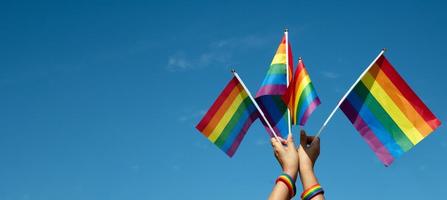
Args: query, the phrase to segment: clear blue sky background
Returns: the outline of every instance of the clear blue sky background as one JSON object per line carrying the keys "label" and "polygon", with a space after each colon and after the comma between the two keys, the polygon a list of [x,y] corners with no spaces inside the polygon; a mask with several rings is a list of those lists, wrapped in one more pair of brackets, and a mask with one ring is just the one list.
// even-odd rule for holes
{"label": "clear blue sky background", "polygon": [[[267,134],[259,121],[252,126],[234,158],[230,159],[193,128],[231,77],[229,70],[234,66],[253,93],[259,87],[282,35],[283,27],[289,27],[295,57],[302,56],[322,102],[308,122],[306,129],[313,135],[341,96],[383,47],[388,48],[387,57],[442,122],[446,123],[446,103],[445,64],[447,40],[447,5],[441,1],[294,1],[139,1],[80,1],[50,2],[0,1],[0,200],[47,200],[198,199],[266,199],[280,170],[272,154]],[[322,153],[316,167],[316,171],[329,199],[444,199],[446,195],[447,139],[445,124],[387,169],[381,164],[344,115],[339,110],[322,135]]]}

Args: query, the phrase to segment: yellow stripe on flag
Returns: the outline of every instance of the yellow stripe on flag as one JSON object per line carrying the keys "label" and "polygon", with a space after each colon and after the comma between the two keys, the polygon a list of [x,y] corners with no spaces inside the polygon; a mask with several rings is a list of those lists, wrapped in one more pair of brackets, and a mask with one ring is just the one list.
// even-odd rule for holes
{"label": "yellow stripe on flag", "polygon": [[211,134],[208,136],[209,140],[210,140],[214,143],[220,135],[231,119],[232,117],[235,113],[240,105],[244,100],[246,97],[247,99],[247,94],[246,92],[242,92],[238,95],[237,95],[231,105],[225,113]]}
{"label": "yellow stripe on flag", "polygon": [[421,134],[408,119],[399,109],[393,101],[387,94],[380,85],[376,83],[374,78],[370,73],[366,73],[362,80],[361,80],[370,91],[370,92],[383,108],[390,116],[393,120],[405,134],[413,144],[416,144],[424,138]]}
{"label": "yellow stripe on flag", "polygon": [[303,91],[311,81],[309,76],[306,75],[302,80],[298,82],[299,86],[296,90],[296,94],[295,92],[296,98],[295,97],[294,107],[295,112],[296,114],[297,105],[298,107],[299,100],[301,96]]}
{"label": "yellow stripe on flag", "polygon": [[271,63],[271,65],[276,64],[286,64],[286,54],[284,53],[285,54],[279,53],[281,54],[275,54],[275,55]]}
{"label": "yellow stripe on flag", "polygon": [[207,135],[209,136],[214,130],[221,119],[225,113],[231,106],[234,100],[239,94],[241,90],[237,88],[240,86],[238,85],[232,90],[223,103],[219,108],[217,112],[214,114],[212,118],[203,130],[202,132]]}
{"label": "yellow stripe on flag", "polygon": [[433,130],[426,122],[419,113],[415,109],[404,95],[400,91],[391,81],[382,70],[379,69],[378,66],[374,66],[377,71],[376,80],[379,85],[385,90],[390,97],[395,103],[401,111],[409,120],[423,135],[427,135],[433,131]]}

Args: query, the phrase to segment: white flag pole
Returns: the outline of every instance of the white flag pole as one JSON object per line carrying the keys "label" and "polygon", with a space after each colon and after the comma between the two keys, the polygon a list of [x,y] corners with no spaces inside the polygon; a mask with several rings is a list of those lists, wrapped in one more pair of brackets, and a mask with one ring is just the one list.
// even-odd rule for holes
{"label": "white flag pole", "polygon": [[270,130],[274,135],[274,136],[278,142],[281,142],[283,140],[279,138],[274,130],[265,116],[263,112],[260,108],[256,101],[255,100],[252,96],[250,92],[234,69],[231,71],[235,77],[236,77],[243,87],[246,92],[247,92],[249,97],[253,103],[263,119],[266,123],[268,126]]}
{"label": "white flag pole", "polygon": [[[289,86],[289,51],[288,32],[288,28],[285,28],[284,32],[285,36],[286,60],[286,83],[287,89]],[[288,117],[288,130],[289,134],[292,134],[291,125],[291,113],[288,105],[286,105]]]}
{"label": "white flag pole", "polygon": [[383,55],[386,50],[385,47],[379,54],[371,63],[362,73],[359,77],[344,95],[337,104],[323,124],[315,136],[314,141],[313,139],[312,144],[318,136],[319,137],[324,128],[326,127],[328,123],[339,107],[346,98],[351,91],[352,91],[355,86],[374,64],[379,58],[379,57]]}

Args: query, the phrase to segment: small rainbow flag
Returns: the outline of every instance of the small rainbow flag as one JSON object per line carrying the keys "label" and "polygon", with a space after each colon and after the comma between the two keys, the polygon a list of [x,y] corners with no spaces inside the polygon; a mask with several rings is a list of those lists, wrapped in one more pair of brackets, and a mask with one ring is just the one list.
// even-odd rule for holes
{"label": "small rainbow flag", "polygon": [[[287,135],[289,127],[287,106],[282,99],[282,96],[286,93],[288,81],[292,80],[290,75],[287,81],[288,74],[292,74],[293,62],[292,54],[290,44],[286,44],[287,36],[287,31],[285,34],[270,65],[270,66],[261,86],[256,95],[256,100],[262,110],[265,114],[267,119],[270,123],[278,136]],[[273,134],[262,119],[263,124],[272,138]]]}
{"label": "small rainbow flag", "polygon": [[317,106],[321,104],[320,100],[317,94],[311,81],[308,73],[301,58],[300,58],[293,78],[288,88],[286,93],[283,97],[283,99],[288,105],[288,106],[291,111],[291,121],[293,125],[299,124],[300,125],[304,125],[311,114],[315,110]]}
{"label": "small rainbow flag", "polygon": [[250,126],[258,118],[258,113],[253,102],[249,97],[248,92],[243,87],[237,78],[233,77],[215,101],[211,107],[196,127],[201,133],[222,150],[230,157],[232,157],[236,151]]}
{"label": "small rainbow flag", "polygon": [[382,162],[388,166],[398,157],[409,150],[436,129],[441,123],[408,85],[383,55],[380,55],[377,60],[354,87],[340,106],[341,109]]}

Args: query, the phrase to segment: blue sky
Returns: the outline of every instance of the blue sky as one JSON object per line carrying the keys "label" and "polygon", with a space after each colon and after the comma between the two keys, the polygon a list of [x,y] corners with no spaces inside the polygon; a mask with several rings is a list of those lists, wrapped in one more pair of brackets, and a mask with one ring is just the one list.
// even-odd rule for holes
{"label": "blue sky", "polygon": [[[235,156],[230,159],[193,128],[231,77],[229,70],[235,67],[252,92],[256,91],[261,83],[286,26],[290,29],[290,39],[295,57],[302,56],[322,102],[305,126],[310,134],[315,133],[338,100],[382,48],[389,48],[386,56],[440,120],[446,123],[445,63],[447,40],[447,25],[446,3],[439,1],[289,1],[76,1],[42,1],[37,2],[15,1],[0,1],[0,138],[0,200],[63,200],[173,199],[266,199],[280,170],[273,156],[267,134],[259,121],[252,126]],[[316,165],[316,171],[329,199],[441,199],[446,196],[447,138],[444,125],[389,167],[383,166],[344,115],[339,110],[322,135],[322,153]]]}

